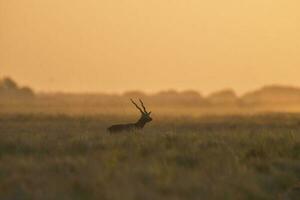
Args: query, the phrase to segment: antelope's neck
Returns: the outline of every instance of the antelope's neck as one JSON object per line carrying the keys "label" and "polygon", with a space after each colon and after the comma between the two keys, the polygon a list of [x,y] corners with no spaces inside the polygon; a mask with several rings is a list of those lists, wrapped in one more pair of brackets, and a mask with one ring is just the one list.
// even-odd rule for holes
{"label": "antelope's neck", "polygon": [[136,127],[141,128],[143,128],[147,122],[145,122],[142,118],[140,119],[135,123]]}

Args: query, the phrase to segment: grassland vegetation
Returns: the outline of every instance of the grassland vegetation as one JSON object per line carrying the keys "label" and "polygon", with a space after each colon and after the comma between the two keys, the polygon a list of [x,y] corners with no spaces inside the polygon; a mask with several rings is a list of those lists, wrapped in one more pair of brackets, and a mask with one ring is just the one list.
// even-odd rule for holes
{"label": "grassland vegetation", "polygon": [[48,200],[57,199],[70,200],[83,199],[122,200],[197,199],[296,199],[299,194],[300,172],[300,115],[294,114],[280,114],[243,116],[177,117],[154,116],[154,121],[142,131],[114,135],[110,135],[106,132],[106,128],[115,122],[134,121],[134,117],[126,117],[111,115],[83,116],[51,115],[38,114],[30,115],[17,115],[1,114],[0,119],[0,199],[41,199]]}

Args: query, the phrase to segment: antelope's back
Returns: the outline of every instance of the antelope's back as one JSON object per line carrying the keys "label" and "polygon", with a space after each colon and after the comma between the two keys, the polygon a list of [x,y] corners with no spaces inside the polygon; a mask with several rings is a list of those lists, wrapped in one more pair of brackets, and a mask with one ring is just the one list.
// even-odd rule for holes
{"label": "antelope's back", "polygon": [[134,124],[117,124],[119,125],[114,125],[110,127],[107,129],[109,133],[115,133],[119,132],[130,131],[134,129],[135,128]]}

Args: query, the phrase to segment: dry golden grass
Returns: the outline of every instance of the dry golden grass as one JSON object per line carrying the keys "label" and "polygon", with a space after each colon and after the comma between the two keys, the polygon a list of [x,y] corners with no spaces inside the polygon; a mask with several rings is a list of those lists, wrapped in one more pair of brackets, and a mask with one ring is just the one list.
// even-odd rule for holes
{"label": "dry golden grass", "polygon": [[271,115],[215,117],[154,117],[155,121],[142,131],[109,136],[105,128],[114,122],[133,121],[131,117],[125,120],[118,116],[78,116],[74,117],[62,115],[43,115],[0,115],[0,199],[10,200],[17,199],[38,199],[49,200],[58,199],[67,200],[86,199],[117,200],[122,199],[127,200],[192,199],[297,199],[299,193],[300,171],[300,115],[275,114]]}

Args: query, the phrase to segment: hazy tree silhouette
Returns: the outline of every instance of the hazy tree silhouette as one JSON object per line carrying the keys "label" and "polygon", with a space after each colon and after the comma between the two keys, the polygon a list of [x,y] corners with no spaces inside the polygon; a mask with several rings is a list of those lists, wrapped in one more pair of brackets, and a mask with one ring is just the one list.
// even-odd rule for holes
{"label": "hazy tree silhouette", "polygon": [[0,89],[4,89],[5,91],[5,89],[10,90],[17,90],[18,88],[18,86],[16,82],[10,78],[7,77],[2,80],[0,80]]}
{"label": "hazy tree silhouette", "polygon": [[19,87],[17,83],[15,81],[8,77],[6,77],[1,80],[0,81],[0,97],[3,98],[13,98],[17,97],[20,98],[24,98],[33,97],[34,95],[34,93],[32,89],[28,87]]}

